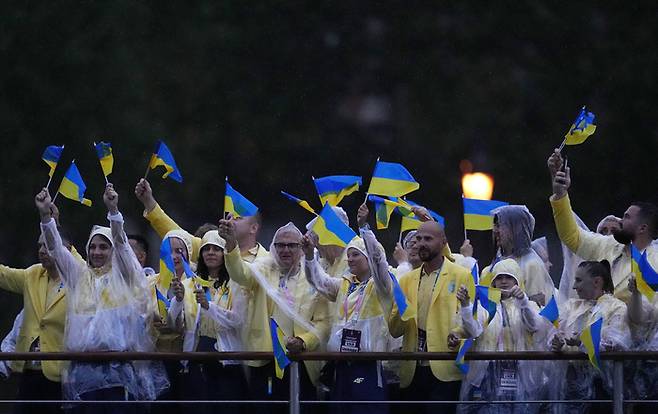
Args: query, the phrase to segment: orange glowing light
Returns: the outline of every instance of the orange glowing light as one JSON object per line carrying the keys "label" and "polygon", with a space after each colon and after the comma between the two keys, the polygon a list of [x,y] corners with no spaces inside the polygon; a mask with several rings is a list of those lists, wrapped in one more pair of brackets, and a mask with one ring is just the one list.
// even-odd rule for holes
{"label": "orange glowing light", "polygon": [[464,197],[469,198],[485,200],[490,200],[492,197],[494,184],[494,180],[490,175],[479,172],[474,173],[464,174],[462,178],[462,185]]}

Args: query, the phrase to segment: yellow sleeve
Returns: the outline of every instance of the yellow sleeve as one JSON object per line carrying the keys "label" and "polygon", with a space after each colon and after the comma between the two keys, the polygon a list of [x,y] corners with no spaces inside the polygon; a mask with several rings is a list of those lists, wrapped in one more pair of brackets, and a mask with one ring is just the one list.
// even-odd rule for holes
{"label": "yellow sleeve", "polygon": [[313,314],[312,322],[323,337],[319,338],[310,332],[304,332],[298,336],[304,341],[307,351],[316,351],[319,349],[321,341],[325,343],[329,335],[330,323],[328,313],[328,302],[325,298],[321,297]]}
{"label": "yellow sleeve", "polygon": [[225,254],[225,263],[230,278],[238,284],[246,288],[252,288],[256,283],[250,270],[246,264],[242,259],[239,248],[236,246],[233,250]]}
{"label": "yellow sleeve", "polygon": [[550,201],[557,230],[559,237],[564,244],[573,252],[577,252],[580,242],[580,230],[575,220],[568,195],[557,200],[552,195]]}
{"label": "yellow sleeve", "polygon": [[0,265],[0,288],[6,290],[19,294],[23,294],[24,287],[26,278],[28,273],[27,269],[18,269],[7,267],[9,266]]}
{"label": "yellow sleeve", "polygon": [[[180,230],[181,228],[174,220],[170,218],[157,203],[156,206],[150,211],[144,211],[143,215],[149,222],[161,239],[167,234],[166,233],[172,230]],[[193,251],[191,260],[196,262],[198,259],[201,242],[201,238],[195,237],[193,235],[192,240]]]}

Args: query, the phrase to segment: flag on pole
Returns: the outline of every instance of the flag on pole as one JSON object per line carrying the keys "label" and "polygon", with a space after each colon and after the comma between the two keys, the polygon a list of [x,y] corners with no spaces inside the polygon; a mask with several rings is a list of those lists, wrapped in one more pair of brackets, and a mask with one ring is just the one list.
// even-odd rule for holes
{"label": "flag on pole", "polygon": [[469,369],[469,365],[465,362],[464,357],[465,355],[472,346],[474,341],[471,337],[467,339],[460,339],[460,345],[457,356],[455,362],[456,365],[460,370],[463,374],[467,374]]}
{"label": "flag on pole", "polygon": [[59,160],[63,152],[64,146],[59,146],[53,145],[47,147],[44,151],[42,155],[42,160],[50,167],[49,176],[51,179],[53,175]]}
{"label": "flag on pole", "polygon": [[319,244],[324,245],[334,245],[342,247],[346,247],[355,236],[356,238],[356,234],[350,227],[343,223],[333,211],[332,207],[327,202],[324,206],[314,223],[312,229],[317,235],[319,240]]}
{"label": "flag on pole", "polygon": [[594,322],[583,330],[580,336],[580,339],[587,352],[591,364],[598,370],[600,370],[600,356],[599,352],[601,331],[603,320],[604,319],[600,318]]}
{"label": "flag on pole", "polygon": [[111,143],[102,142],[94,143],[94,146],[101,165],[102,170],[105,177],[109,176],[113,170],[113,165],[114,161]]}
{"label": "flag on pole", "polygon": [[464,218],[464,224],[465,230],[491,230],[493,227],[493,216],[490,212],[494,209],[509,204],[506,202],[491,200],[483,200],[463,198]]}
{"label": "flag on pole", "polygon": [[327,203],[333,206],[337,206],[344,197],[358,191],[359,187],[362,183],[362,179],[360,176],[340,175],[334,175],[313,179],[317,191],[320,199],[323,206]]}
{"label": "flag on pole", "polygon": [[275,366],[276,375],[278,379],[282,379],[284,375],[284,370],[291,362],[286,354],[284,342],[284,334],[274,319],[270,317],[270,330]]}
{"label": "flag on pole", "polygon": [[552,296],[550,300],[546,305],[539,313],[539,315],[544,317],[550,322],[557,328],[559,319],[559,311],[555,297],[556,296]]}
{"label": "flag on pole", "polygon": [[84,198],[84,196],[86,189],[86,187],[74,160],[65,174],[59,187],[58,192],[67,198],[81,203],[86,206],[91,206],[92,204],[91,200]]}
{"label": "flag on pole", "polygon": [[158,166],[163,166],[166,171],[162,178],[166,178],[168,177],[178,182],[182,182],[183,178],[177,166],[172,153],[163,141],[159,140],[153,153],[149,163],[149,168],[154,169]]}
{"label": "flag on pole", "polygon": [[583,106],[576,119],[565,136],[565,145],[577,145],[583,143],[588,137],[594,133],[596,128],[595,121],[595,116],[592,112],[587,112],[585,106]]}
{"label": "flag on pole", "polygon": [[658,274],[649,263],[646,250],[641,254],[634,244],[631,243],[631,267],[636,279],[637,289],[651,301],[658,290]]}
{"label": "flag on pole", "polygon": [[380,161],[377,161],[369,187],[368,194],[373,194],[397,197],[403,196],[413,191],[417,190],[420,186],[406,168],[400,164]]}
{"label": "flag on pole", "polygon": [[298,198],[284,191],[281,191],[282,196],[283,195],[290,200],[294,202],[311,213],[317,215],[317,214],[307,201]]}
{"label": "flag on pole", "polygon": [[224,202],[224,213],[229,212],[235,217],[244,217],[253,216],[258,213],[258,208],[250,201],[231,186],[227,180],[226,182],[226,186]]}

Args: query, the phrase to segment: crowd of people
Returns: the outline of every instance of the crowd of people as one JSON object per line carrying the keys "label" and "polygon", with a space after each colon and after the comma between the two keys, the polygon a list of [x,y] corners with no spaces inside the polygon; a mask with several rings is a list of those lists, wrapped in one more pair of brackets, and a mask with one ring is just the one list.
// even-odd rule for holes
{"label": "crowd of people", "polygon": [[[459,254],[450,251],[443,227],[420,206],[412,209],[423,224],[407,234],[389,258],[368,224],[370,212],[365,203],[355,212],[359,234],[345,246],[320,243],[311,221],[303,231],[290,222],[276,230],[268,249],[258,242],[261,215],[222,218],[216,224],[204,223],[193,234],[180,228],[157,202],[147,180],[139,180],[134,193],[144,207],[143,216],[170,250],[173,275],[145,267],[148,244],[142,236],[125,234],[116,190],[108,183],[103,197],[110,227],[94,226],[81,253],[59,225],[59,213],[46,188],[37,194],[34,201],[40,216],[39,263],[23,270],[0,265],[0,288],[24,295],[24,306],[1,350],[24,352],[81,351],[138,351],[273,352],[272,320],[283,333],[285,351],[290,354],[312,351],[349,352],[455,352],[465,340],[473,340],[472,351],[583,351],[580,333],[601,318],[600,350],[655,350],[658,343],[658,304],[640,293],[631,266],[630,244],[646,254],[651,265],[658,270],[658,208],[651,203],[632,202],[621,218],[609,215],[591,232],[573,211],[569,197],[570,173],[558,149],[548,159],[552,188],[550,202],[558,235],[563,243],[564,267],[558,287],[551,280],[545,239],[533,241],[535,218],[525,206],[509,205],[492,210],[496,258],[474,279],[472,272],[477,256],[466,239]],[[357,401],[409,400],[409,405],[368,404],[367,411],[384,414],[408,410],[475,413],[548,412],[584,412],[594,408],[585,401],[609,398],[612,391],[612,366],[604,360],[598,369],[586,361],[470,361],[467,370],[452,361],[308,361],[299,366],[301,400]],[[150,412],[284,412],[286,405],[266,405],[259,402],[288,399],[289,370],[280,373],[274,360],[246,361],[164,361],[102,362],[18,361],[0,366],[0,374],[21,373],[17,400],[184,401],[252,400],[253,404],[151,404]],[[626,362],[626,395],[635,399],[650,399],[658,396],[658,364]],[[20,412],[93,412],[139,412],[145,405],[52,405],[18,406]],[[485,308],[475,298],[477,285],[500,289],[502,299]],[[364,405],[343,403],[316,409],[340,413],[362,412]],[[558,304],[559,318],[554,324],[539,313],[552,299]],[[505,403],[505,401],[557,400],[586,400],[563,404]],[[348,213],[334,205],[333,212],[349,227]],[[421,405],[418,401],[461,401],[451,405]]]}

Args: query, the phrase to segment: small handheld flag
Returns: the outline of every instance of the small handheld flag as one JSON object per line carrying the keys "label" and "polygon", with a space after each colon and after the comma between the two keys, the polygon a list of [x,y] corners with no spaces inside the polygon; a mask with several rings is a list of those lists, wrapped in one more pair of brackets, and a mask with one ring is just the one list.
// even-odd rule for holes
{"label": "small handheld flag", "polygon": [[307,201],[298,198],[284,191],[281,191],[282,196],[283,195],[290,200],[294,202],[306,210],[315,215],[317,215],[317,214]]}
{"label": "small handheld flag", "polygon": [[420,186],[406,168],[400,164],[380,161],[377,161],[369,187],[368,194],[373,194],[397,197],[400,197],[418,189]]}
{"label": "small handheld flag", "polygon": [[160,248],[160,276],[162,281],[162,285],[168,287],[173,279],[175,274],[175,267],[172,256],[172,250],[170,238],[166,238],[162,240]]}
{"label": "small handheld flag", "polygon": [[555,296],[552,296],[550,300],[546,305],[539,313],[539,315],[544,317],[550,322],[557,328],[559,319],[559,312]]}
{"label": "small handheld flag", "polygon": [[282,379],[284,375],[284,370],[291,362],[285,352],[284,339],[284,334],[274,319],[270,317],[270,331],[275,365],[275,369],[277,378]]}
{"label": "small handheld flag", "polygon": [[51,179],[53,175],[59,160],[63,152],[64,145],[60,146],[53,145],[47,147],[44,151],[42,155],[42,159],[50,168],[49,172],[49,176]]}
{"label": "small handheld flag", "polygon": [[[409,230],[415,230],[419,228],[422,223],[415,215],[408,210],[402,208],[398,208],[394,211],[402,216],[401,223],[401,228],[400,232],[402,233]],[[432,218],[442,225],[441,226],[445,228],[445,221],[444,217],[432,210],[426,209]],[[401,200],[410,206],[418,206],[420,205],[410,200]],[[399,201],[402,199],[396,199]]]}
{"label": "small handheld flag", "polygon": [[145,176],[148,174],[149,169],[154,169],[158,166],[163,166],[166,171],[162,178],[166,178],[168,177],[180,183],[183,179],[172,154],[168,147],[160,140],[158,140],[155,150],[151,157]]}
{"label": "small handheld flag", "polygon": [[402,320],[405,321],[409,319],[409,314],[407,314],[408,305],[406,299],[406,297],[397,279],[393,273],[389,272],[390,277],[392,282],[393,292],[393,297],[397,307],[398,307],[399,313]]}
{"label": "small handheld flag", "polygon": [[230,186],[227,179],[224,202],[224,216],[227,212],[230,213],[235,217],[244,217],[253,216],[258,213],[258,207],[257,207],[245,197]]}
{"label": "small handheld flag", "polygon": [[596,128],[595,121],[595,116],[592,112],[587,112],[585,106],[583,106],[576,119],[565,136],[564,140],[559,149],[561,150],[564,145],[577,145],[583,143],[588,137],[594,133]]}
{"label": "small handheld flag", "polygon": [[506,202],[491,200],[483,200],[463,198],[464,216],[464,226],[465,230],[491,230],[493,227],[493,216],[490,212],[494,209],[509,204]]}
{"label": "small handheld flag", "polygon": [[600,354],[599,354],[601,334],[603,319],[601,317],[590,325],[586,327],[580,335],[580,339],[587,352],[591,364],[598,370],[600,370]]}
{"label": "small handheld flag", "polygon": [[313,178],[314,183],[322,205],[328,203],[333,206],[337,206],[344,197],[358,191],[359,187],[362,183],[362,179],[360,176],[340,175],[336,175],[318,178]]}
{"label": "small handheld flag", "polygon": [[637,289],[651,301],[658,290],[658,274],[649,263],[646,250],[641,254],[634,244],[631,243],[631,267],[636,279]]}
{"label": "small handheld flag", "polygon": [[489,315],[487,323],[488,324],[492,321],[496,313],[496,304],[500,303],[501,299],[501,290],[496,288],[478,285],[476,287],[476,297],[480,302],[481,306],[486,309]]}
{"label": "small handheld flag", "polygon": [[346,247],[349,242],[357,235],[350,227],[343,223],[333,211],[330,205],[327,202],[324,206],[321,212],[318,216],[312,228],[312,229],[317,235],[319,240],[319,244],[324,245],[334,245],[342,247]]}
{"label": "small handheld flag", "polygon": [[112,150],[111,143],[102,142],[94,143],[94,147],[96,151],[102,170],[107,182],[107,177],[112,173],[114,160]]}
{"label": "small handheld flag", "polygon": [[156,292],[156,296],[158,305],[158,309],[161,316],[163,316],[167,314],[167,310],[168,310],[171,304],[169,300],[167,298],[156,286],[155,288]]}
{"label": "small handheld flag", "polygon": [[91,200],[84,198],[86,187],[84,183],[74,160],[65,174],[59,187],[58,192],[67,198],[81,203],[86,206],[91,206],[92,204]]}
{"label": "small handheld flag", "polygon": [[455,362],[456,365],[460,370],[463,374],[467,374],[469,369],[469,365],[464,361],[465,354],[469,351],[472,346],[474,342],[474,338],[470,338],[466,339],[460,339],[460,345],[457,356]]}
{"label": "small handheld flag", "polygon": [[407,211],[412,214],[409,210],[406,210],[406,207],[398,202],[373,195],[369,195],[368,200],[374,203],[375,207],[375,211],[376,225],[377,229],[385,229],[388,227],[391,215],[396,208],[401,208]]}

